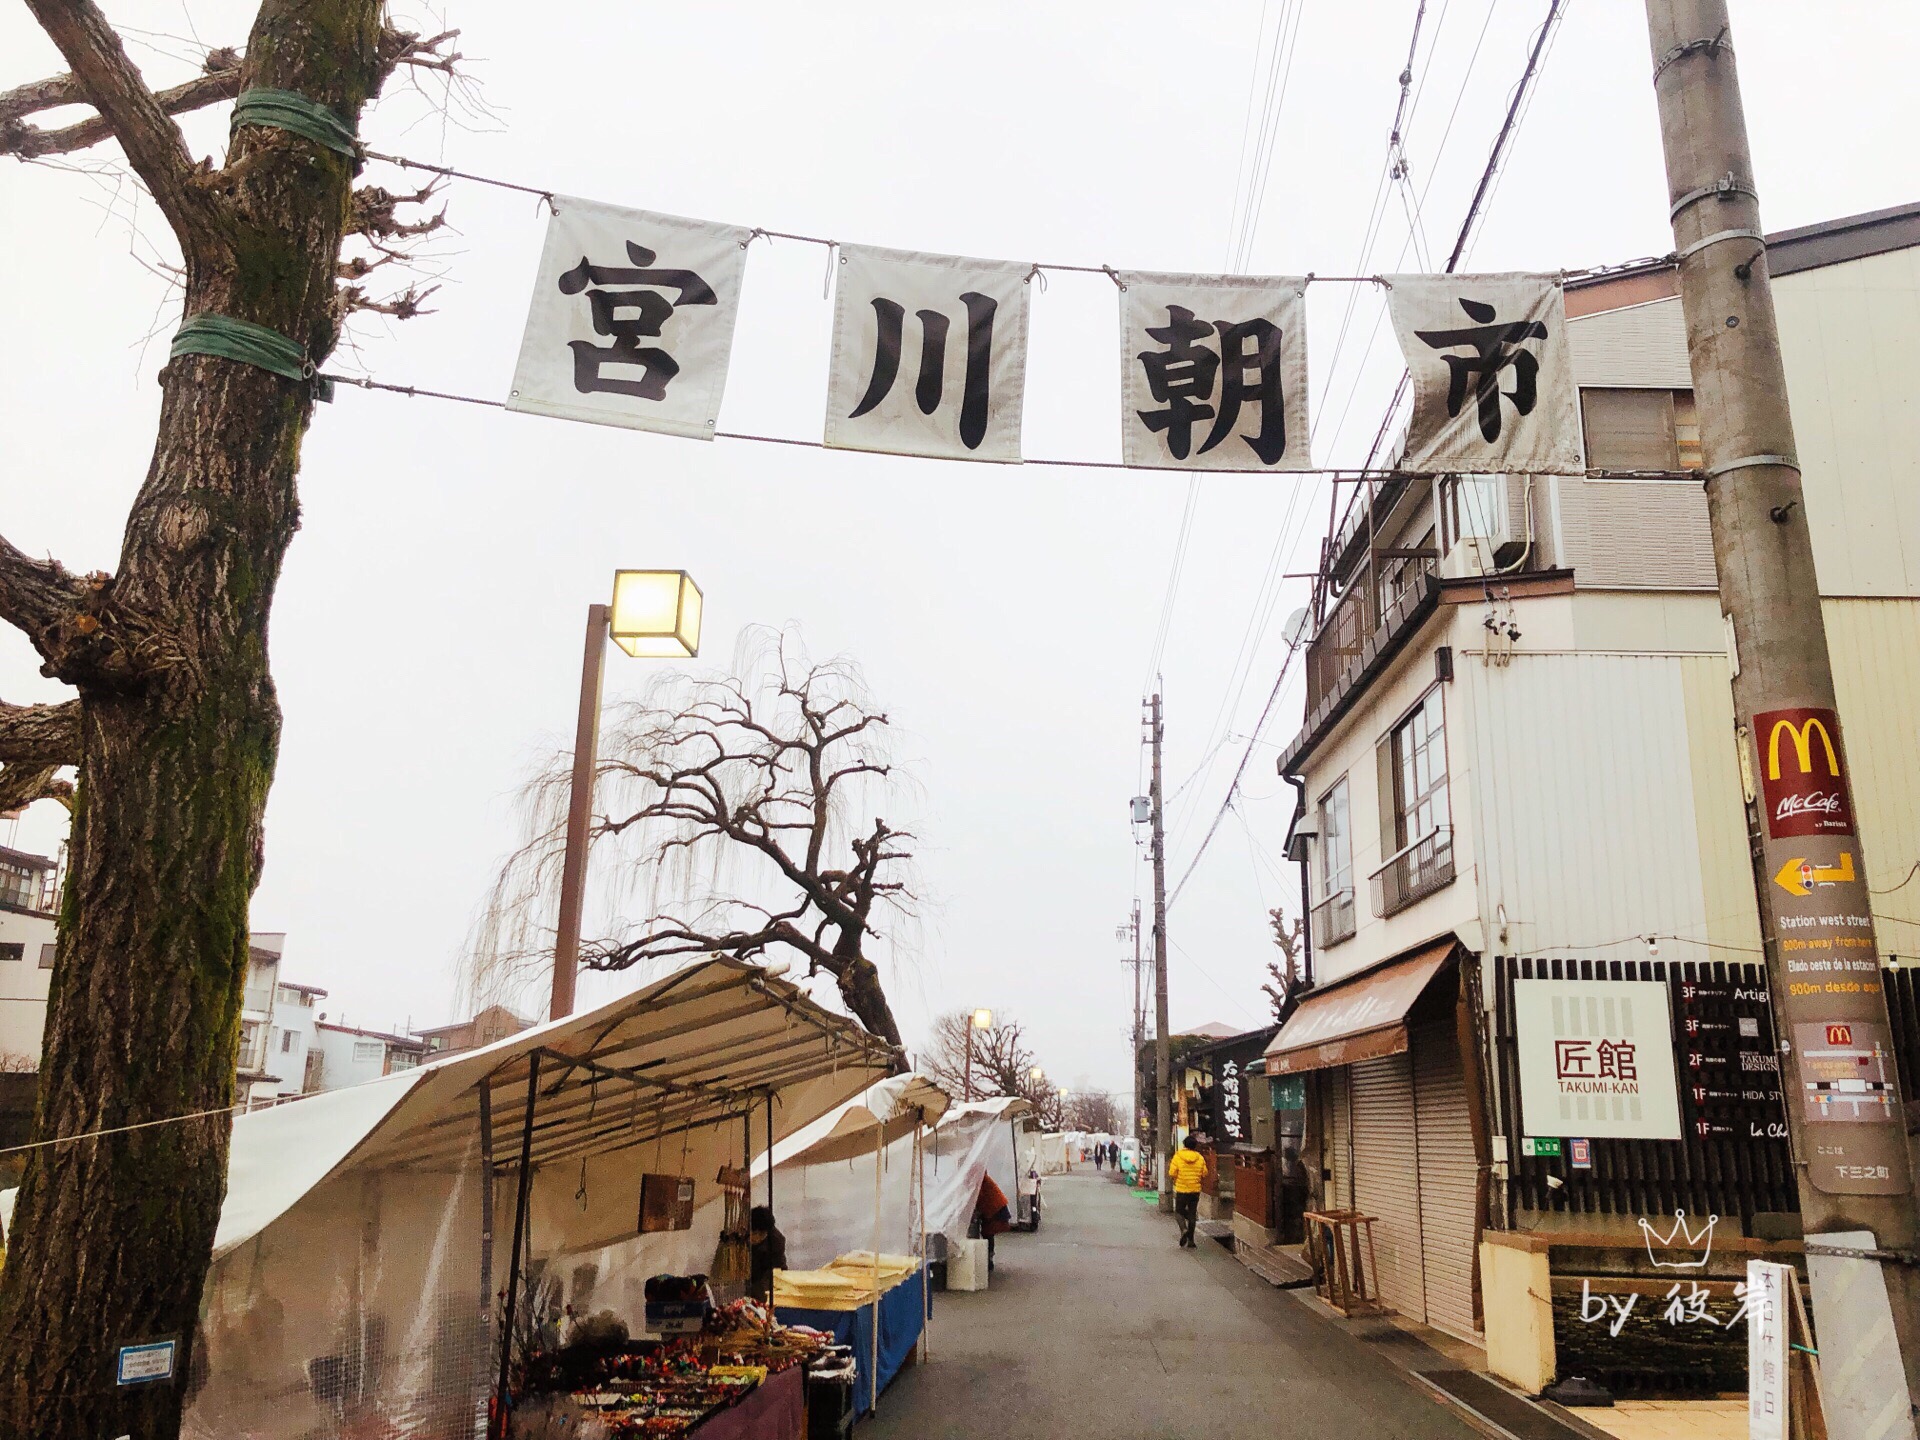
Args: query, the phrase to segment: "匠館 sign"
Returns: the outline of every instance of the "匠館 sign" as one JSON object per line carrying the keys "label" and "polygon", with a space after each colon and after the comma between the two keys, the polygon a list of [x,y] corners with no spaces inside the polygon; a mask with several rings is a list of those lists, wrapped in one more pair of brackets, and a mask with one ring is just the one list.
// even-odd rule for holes
{"label": "\u5320\u9928 sign", "polygon": [[1540,979],[1515,981],[1514,990],[1524,1135],[1678,1140],[1682,1134],[1672,1046],[1668,987],[1663,983]]}

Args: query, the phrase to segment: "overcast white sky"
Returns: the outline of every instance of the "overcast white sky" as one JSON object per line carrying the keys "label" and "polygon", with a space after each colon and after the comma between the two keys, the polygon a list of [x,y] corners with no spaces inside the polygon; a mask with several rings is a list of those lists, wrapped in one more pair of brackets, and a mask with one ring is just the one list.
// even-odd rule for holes
{"label": "overcast white sky", "polygon": [[[288,931],[287,972],[329,989],[328,1010],[359,1024],[439,1023],[455,1011],[454,966],[492,868],[513,840],[510,793],[532,759],[570,734],[583,613],[619,566],[687,567],[706,588],[707,658],[724,664],[742,625],[797,623],[814,654],[856,656],[913,761],[933,908],[918,957],[889,963],[888,983],[911,1041],[935,1010],[986,1004],[1019,1017],[1056,1080],[1124,1089],[1129,982],[1113,932],[1146,880],[1125,814],[1142,778],[1138,719],[1189,495],[1182,476],[948,463],[663,437],[346,390],[318,415],[303,458],[303,515],[273,614],[273,658],[286,721],[254,928]],[[620,204],[847,240],[991,257],[1201,272],[1227,267],[1274,35],[1284,23],[1293,45],[1247,268],[1257,273],[1378,271],[1444,262],[1545,0],[1432,0],[1414,70],[1419,99],[1404,129],[1422,234],[1394,190],[1371,252],[1363,251],[1416,1],[1037,4],[982,0],[938,12],[883,3],[528,6],[471,0],[445,10],[496,118],[465,126],[399,87],[363,126],[373,148]],[[124,515],[147,464],[175,298],[138,259],[173,253],[162,224],[100,146],[85,166],[0,164],[0,534],[78,569],[114,569]],[[1327,519],[1323,481],[1223,475],[1200,480],[1163,648],[1172,875],[1187,871],[1279,670],[1282,630]],[[1861,0],[1746,0],[1735,32],[1765,220],[1781,229],[1915,199],[1920,9]],[[1670,249],[1643,8],[1626,0],[1574,0],[1466,268],[1576,269]],[[499,399],[511,374],[544,222],[530,197],[457,181],[445,191],[453,230],[431,247],[445,280],[436,315],[403,325],[362,324],[336,368]],[[1277,857],[1293,801],[1272,763],[1301,716],[1291,675],[1242,792],[1170,919],[1173,1025],[1262,1023],[1267,906],[1298,901],[1292,870]],[[829,331],[822,250],[786,241],[753,247],[722,428],[818,439]],[[1028,457],[1117,458],[1116,293],[1104,277],[1056,273],[1035,300],[1024,448]],[[1317,460],[1357,463],[1399,369],[1373,293],[1320,285],[1309,292]],[[242,43],[253,6],[240,0],[106,0],[155,85],[184,79],[207,45]],[[19,6],[0,11],[0,89],[65,68]],[[58,699],[24,641],[0,633],[0,697]],[[19,824],[12,843],[51,851],[64,817],[44,803]],[[189,122],[195,153],[221,154],[225,110]],[[637,692],[647,667],[614,656],[608,698]]]}

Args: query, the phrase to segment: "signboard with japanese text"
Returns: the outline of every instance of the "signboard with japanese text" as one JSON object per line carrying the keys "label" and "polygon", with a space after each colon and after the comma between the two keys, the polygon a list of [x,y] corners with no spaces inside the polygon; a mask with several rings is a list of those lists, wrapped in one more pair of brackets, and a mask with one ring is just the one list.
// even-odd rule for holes
{"label": "signboard with japanese text", "polygon": [[1789,1440],[1788,1388],[1789,1380],[1789,1287],[1798,1283],[1791,1265],[1750,1259],[1747,1272],[1748,1404],[1750,1440]]}
{"label": "signboard with japanese text", "polygon": [[1508,273],[1481,275],[1395,275],[1387,277],[1389,312],[1408,366],[1414,399],[1402,468],[1413,472],[1528,473],[1584,473],[1572,362],[1560,280],[1552,275]]}
{"label": "signboard with japanese text", "polygon": [[1808,1178],[1824,1193],[1901,1194],[1910,1188],[1905,1128],[1867,882],[1849,804],[1845,749],[1837,714],[1823,707],[1797,706],[1757,712],[1751,730],[1756,797],[1765,821],[1762,862],[1786,990],[1773,996],[1780,1023],[1787,1102],[1799,1112]]}
{"label": "signboard with japanese text", "polygon": [[1298,470],[1309,466],[1304,279],[1121,272],[1122,443],[1125,464],[1141,467]]}
{"label": "signboard with japanese text", "polygon": [[1031,265],[847,245],[841,248],[835,283],[833,334],[824,440],[827,446],[902,454],[1019,463],[1027,351]]}
{"label": "signboard with japanese text", "polygon": [[1682,1137],[1667,986],[1657,981],[1596,981],[1539,979],[1514,982],[1523,1135],[1671,1139]]}
{"label": "signboard with japanese text", "polygon": [[728,369],[750,231],[556,195],[507,409],[709,440],[714,433]]}

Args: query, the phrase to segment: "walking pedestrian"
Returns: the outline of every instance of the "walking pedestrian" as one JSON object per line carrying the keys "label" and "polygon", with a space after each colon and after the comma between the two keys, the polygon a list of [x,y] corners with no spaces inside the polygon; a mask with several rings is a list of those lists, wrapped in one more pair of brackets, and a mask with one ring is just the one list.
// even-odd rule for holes
{"label": "walking pedestrian", "polygon": [[1109,1141],[1107,1147],[1109,1164],[1117,1173],[1121,1167],[1121,1161],[1120,1148],[1117,1141]]}
{"label": "walking pedestrian", "polygon": [[1179,1245],[1184,1248],[1196,1248],[1195,1233],[1202,1179],[1207,1171],[1207,1162],[1196,1146],[1193,1136],[1189,1134],[1167,1165],[1168,1176],[1173,1185],[1175,1210],[1180,1226]]}
{"label": "walking pedestrian", "polygon": [[1094,1150],[1094,1159],[1097,1173],[1105,1168],[1106,1152],[1104,1143],[1096,1143]]}

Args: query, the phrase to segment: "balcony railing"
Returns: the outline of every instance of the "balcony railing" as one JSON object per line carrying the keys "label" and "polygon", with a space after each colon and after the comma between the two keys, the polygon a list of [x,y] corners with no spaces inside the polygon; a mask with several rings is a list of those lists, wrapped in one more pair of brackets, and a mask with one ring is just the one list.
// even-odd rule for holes
{"label": "balcony railing", "polygon": [[1356,932],[1355,894],[1350,886],[1332,894],[1313,907],[1310,913],[1312,943],[1318,950],[1351,938]]}
{"label": "balcony railing", "polygon": [[1309,716],[1326,700],[1344,690],[1371,659],[1412,622],[1424,617],[1432,589],[1434,569],[1431,561],[1418,563],[1381,608],[1371,603],[1367,582],[1357,582],[1329,615],[1307,650],[1307,711]]}
{"label": "balcony railing", "polygon": [[1449,827],[1440,827],[1398,851],[1371,875],[1373,914],[1382,917],[1392,915],[1452,882],[1455,876],[1451,831]]}

